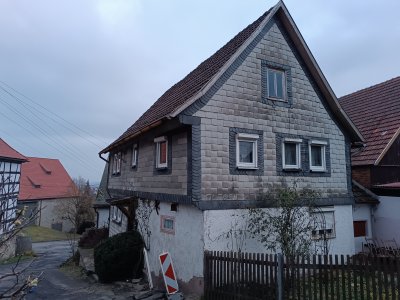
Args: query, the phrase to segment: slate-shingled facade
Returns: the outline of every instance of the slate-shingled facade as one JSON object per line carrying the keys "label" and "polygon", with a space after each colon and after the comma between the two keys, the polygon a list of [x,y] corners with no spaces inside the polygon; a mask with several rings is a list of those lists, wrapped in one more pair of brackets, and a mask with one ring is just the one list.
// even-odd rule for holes
{"label": "slate-shingled facade", "polygon": [[[342,111],[336,99],[283,3],[280,2],[230,41],[185,78],[170,89],[131,127],[111,145],[101,151],[100,156],[109,152],[110,172],[108,187],[113,198],[111,204],[120,208],[125,214],[120,220],[116,212],[110,226],[110,234],[133,227],[133,210],[146,198],[155,206],[150,219],[150,268],[156,277],[160,275],[157,257],[162,251],[170,251],[182,286],[193,292],[202,290],[203,250],[225,250],[226,242],[215,238],[229,227],[232,214],[250,206],[261,206],[256,197],[284,180],[290,183],[296,180],[299,186],[311,186],[322,193],[320,203],[328,213],[335,216],[335,237],[332,242],[332,253],[354,253],[352,229],[352,198],[350,167],[350,145],[363,140],[358,131]],[[266,71],[277,72],[274,80],[284,73],[283,99],[272,98]],[[285,156],[282,143],[294,143],[298,154],[295,169],[287,162],[283,164]],[[167,164],[167,168],[156,168],[161,141],[167,141],[168,150],[161,162]],[[326,163],[318,169],[309,162],[315,160],[316,154],[310,154],[311,149],[320,153]],[[247,251],[261,251],[262,247],[256,241],[249,241]],[[275,83],[275,93],[279,89]],[[237,155],[238,150],[243,156]]]}

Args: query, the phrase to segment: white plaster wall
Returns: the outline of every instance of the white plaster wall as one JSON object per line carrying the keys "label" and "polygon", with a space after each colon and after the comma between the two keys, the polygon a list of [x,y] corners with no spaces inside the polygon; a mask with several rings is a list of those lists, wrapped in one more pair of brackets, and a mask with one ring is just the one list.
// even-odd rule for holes
{"label": "white plaster wall", "polygon": [[97,222],[98,228],[105,228],[109,227],[109,208],[98,208],[97,210],[98,216],[98,220]]}
{"label": "white plaster wall", "polygon": [[375,232],[376,238],[386,240],[390,240],[395,238],[396,242],[400,245],[400,197],[380,196],[379,199],[380,203],[377,207],[375,214]]}
{"label": "white plaster wall", "polygon": [[[171,207],[169,203],[160,203],[158,215],[154,209],[150,218],[151,235],[150,242],[150,250],[148,253],[150,267],[150,271],[157,275],[161,275],[161,269],[159,261],[159,255],[164,252],[169,252],[172,258],[177,278],[184,282],[188,282],[194,277],[203,277],[203,259],[204,251],[203,228],[203,213],[195,207],[186,205],[179,204],[177,212],[171,211]],[[160,224],[162,215],[175,217],[175,234],[169,234],[160,231]]]}
{"label": "white plaster wall", "polygon": [[366,237],[354,237],[355,248],[355,252],[358,253],[363,251],[362,245],[365,243],[365,238],[371,238],[373,237],[373,233],[371,219],[371,209],[370,205],[364,204],[353,205],[353,220],[356,221],[367,221]]}
{"label": "white plaster wall", "polygon": [[[238,251],[234,241],[232,244],[232,239],[228,239],[224,238],[224,232],[225,234],[232,228],[239,228],[244,219],[240,216],[246,214],[246,210],[213,210],[213,211],[204,211],[204,228],[205,232],[204,237],[205,250],[231,251],[229,250]],[[354,254],[353,224],[352,207],[351,205],[342,205],[322,209],[328,211],[334,211],[335,221],[335,230],[336,234],[335,238],[329,239],[329,254]],[[267,252],[260,242],[249,237],[245,241],[242,251],[249,252]],[[232,224],[238,224],[238,226],[232,226]]]}
{"label": "white plaster wall", "polygon": [[62,232],[68,232],[72,230],[74,226],[69,220],[64,220],[59,217],[57,213],[57,209],[59,209],[60,203],[71,200],[71,198],[63,198],[60,199],[39,200],[38,207],[41,210],[38,215],[37,225],[44,227],[51,228],[51,225],[55,223],[62,223]]}
{"label": "white plaster wall", "polygon": [[109,225],[109,235],[110,237],[119,233],[126,232],[127,228],[127,218],[123,213],[122,216],[121,222],[116,222],[112,220],[110,220]]}

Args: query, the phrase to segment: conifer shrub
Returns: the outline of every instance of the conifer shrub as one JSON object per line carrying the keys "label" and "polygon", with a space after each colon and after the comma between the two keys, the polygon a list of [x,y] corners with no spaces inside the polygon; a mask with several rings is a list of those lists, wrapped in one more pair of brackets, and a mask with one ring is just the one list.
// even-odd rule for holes
{"label": "conifer shrub", "polygon": [[95,247],[94,252],[95,271],[98,276],[100,281],[104,283],[135,278],[140,278],[142,274],[143,264],[143,250],[144,242],[139,232],[135,231],[130,231],[115,235],[105,240]]}

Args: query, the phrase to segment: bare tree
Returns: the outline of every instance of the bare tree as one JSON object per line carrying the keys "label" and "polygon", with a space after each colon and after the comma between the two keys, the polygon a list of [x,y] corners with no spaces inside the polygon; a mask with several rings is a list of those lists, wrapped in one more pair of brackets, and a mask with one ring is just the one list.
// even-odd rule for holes
{"label": "bare tree", "polygon": [[92,206],[95,199],[95,194],[94,190],[90,187],[89,181],[79,177],[78,179],[74,179],[74,182],[71,193],[71,198],[61,201],[55,206],[54,211],[55,215],[64,220],[66,220],[72,224],[73,230],[69,238],[73,255],[75,252],[75,247],[76,233],[79,227],[85,222],[93,222],[95,218],[95,213]]}

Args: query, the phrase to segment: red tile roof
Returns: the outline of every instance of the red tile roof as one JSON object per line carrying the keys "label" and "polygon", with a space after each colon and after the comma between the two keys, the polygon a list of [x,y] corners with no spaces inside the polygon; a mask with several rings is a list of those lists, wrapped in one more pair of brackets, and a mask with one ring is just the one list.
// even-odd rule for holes
{"label": "red tile roof", "polygon": [[352,165],[370,165],[375,163],[393,137],[400,127],[400,76],[370,87],[345,96],[339,99],[341,105],[347,114],[359,129],[366,141],[366,147],[361,151],[353,153],[352,158]]}
{"label": "red tile roof", "polygon": [[73,197],[75,190],[75,185],[66,170],[58,159],[40,158],[28,157],[29,161],[21,166],[21,176],[20,185],[19,200],[36,200]]}
{"label": "red tile roof", "polygon": [[171,87],[130,127],[116,140],[106,149],[110,148],[125,138],[135,134],[154,123],[161,120],[181,106],[188,100],[202,89],[219,71],[245,42],[257,28],[270,12],[269,10],[239,33],[220,49],[207,59],[180,81]]}
{"label": "red tile roof", "polygon": [[0,137],[0,160],[4,159],[9,160],[18,161],[22,162],[27,160],[27,158],[18,152],[10,146],[3,140]]}

